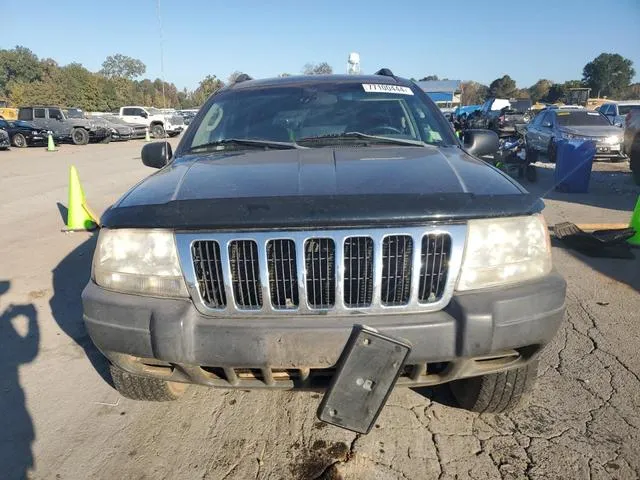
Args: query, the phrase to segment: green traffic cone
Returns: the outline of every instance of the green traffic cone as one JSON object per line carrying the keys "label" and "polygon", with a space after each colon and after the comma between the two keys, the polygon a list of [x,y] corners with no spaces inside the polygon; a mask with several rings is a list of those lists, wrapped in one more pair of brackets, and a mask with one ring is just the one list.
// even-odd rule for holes
{"label": "green traffic cone", "polygon": [[55,148],[55,144],[51,133],[49,133],[48,136],[48,142],[47,151],[52,152],[54,152],[58,150]]}
{"label": "green traffic cone", "polygon": [[630,227],[634,229],[636,233],[633,237],[627,240],[628,243],[635,246],[640,246],[640,196],[639,194],[636,204],[635,208],[632,215],[630,223]]}

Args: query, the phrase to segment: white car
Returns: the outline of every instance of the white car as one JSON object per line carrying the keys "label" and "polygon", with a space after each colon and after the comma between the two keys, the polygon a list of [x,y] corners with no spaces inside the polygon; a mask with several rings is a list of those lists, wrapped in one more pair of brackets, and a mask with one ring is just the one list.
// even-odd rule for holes
{"label": "white car", "polygon": [[629,100],[627,101],[623,101],[606,103],[600,106],[598,110],[610,120],[613,125],[622,127],[625,121],[625,117],[633,110],[640,110],[640,100]]}
{"label": "white car", "polygon": [[129,106],[120,108],[118,116],[128,123],[141,124],[145,124],[149,129],[151,134],[156,138],[172,137],[181,133],[185,128],[184,121],[181,116],[174,114],[166,114],[155,107]]}

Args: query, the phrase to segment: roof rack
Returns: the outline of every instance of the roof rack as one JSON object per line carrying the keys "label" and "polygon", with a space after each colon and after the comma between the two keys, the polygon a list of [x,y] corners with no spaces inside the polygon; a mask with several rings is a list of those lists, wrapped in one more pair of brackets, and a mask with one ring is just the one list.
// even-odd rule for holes
{"label": "roof rack", "polygon": [[393,73],[390,69],[386,68],[382,68],[376,72],[375,71],[375,75],[378,75],[391,77],[397,80],[396,76]]}
{"label": "roof rack", "polygon": [[234,84],[239,83],[246,81],[253,80],[253,78],[247,74],[243,73],[242,73],[235,79]]}

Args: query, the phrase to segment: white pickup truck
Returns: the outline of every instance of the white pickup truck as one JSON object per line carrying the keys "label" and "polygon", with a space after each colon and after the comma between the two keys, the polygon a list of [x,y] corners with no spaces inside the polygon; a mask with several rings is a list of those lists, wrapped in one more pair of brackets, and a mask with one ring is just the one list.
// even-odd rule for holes
{"label": "white pickup truck", "polygon": [[181,133],[186,128],[182,116],[163,113],[158,109],[153,107],[131,106],[120,107],[118,116],[128,123],[143,124],[147,125],[152,135],[156,138],[163,138],[166,136],[172,137]]}

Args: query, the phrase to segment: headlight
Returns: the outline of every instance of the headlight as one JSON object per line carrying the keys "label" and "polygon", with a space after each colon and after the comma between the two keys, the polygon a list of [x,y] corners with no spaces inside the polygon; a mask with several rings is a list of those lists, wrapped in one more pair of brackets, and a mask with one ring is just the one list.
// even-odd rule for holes
{"label": "headlight", "polygon": [[118,133],[116,129],[115,128],[111,128],[111,130],[110,128],[111,134],[117,135]]}
{"label": "headlight", "polygon": [[550,239],[544,219],[540,214],[523,217],[474,220],[468,221],[468,230],[463,262],[456,290],[470,290],[520,282],[543,276],[549,273],[551,269]]}
{"label": "headlight", "polygon": [[564,139],[573,139],[580,138],[577,136],[569,133],[563,132],[561,132],[561,137]]}
{"label": "headlight", "polygon": [[610,136],[606,138],[605,137],[604,143],[609,144],[611,145],[620,143],[623,140],[618,136]]}
{"label": "headlight", "polygon": [[93,263],[93,274],[95,282],[104,288],[123,292],[162,296],[183,297],[188,296],[178,259],[174,236],[172,232],[163,230],[101,229]]}

